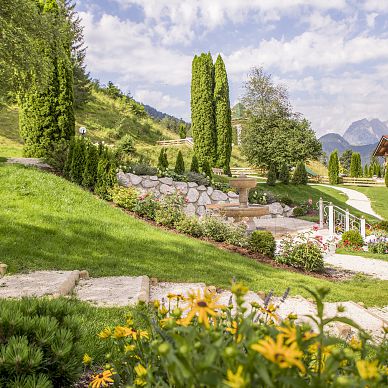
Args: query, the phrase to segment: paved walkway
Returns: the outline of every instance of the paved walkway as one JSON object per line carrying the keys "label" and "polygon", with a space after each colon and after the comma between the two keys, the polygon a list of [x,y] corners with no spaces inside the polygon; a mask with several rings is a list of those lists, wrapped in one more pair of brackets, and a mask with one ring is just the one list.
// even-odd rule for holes
{"label": "paved walkway", "polygon": [[362,193],[352,189],[330,185],[320,184],[320,186],[330,187],[347,195],[348,197],[346,204],[353,207],[358,210],[382,220],[383,218],[375,212],[372,208],[370,200],[366,195]]}
{"label": "paved walkway", "polygon": [[6,163],[15,164],[20,164],[29,167],[36,167],[42,169],[51,169],[53,168],[49,165],[43,162],[42,159],[36,158],[8,158]]}
{"label": "paved walkway", "polygon": [[254,218],[254,222],[257,229],[263,229],[272,232],[276,239],[278,239],[287,234],[291,234],[293,235],[306,230],[311,230],[316,223],[311,222],[296,218],[284,217],[277,218],[263,219]]}
{"label": "paved walkway", "polygon": [[325,257],[325,262],[336,267],[340,267],[352,271],[362,273],[384,280],[388,280],[388,262],[381,260],[375,259],[371,259],[358,256],[342,254],[333,254]]}

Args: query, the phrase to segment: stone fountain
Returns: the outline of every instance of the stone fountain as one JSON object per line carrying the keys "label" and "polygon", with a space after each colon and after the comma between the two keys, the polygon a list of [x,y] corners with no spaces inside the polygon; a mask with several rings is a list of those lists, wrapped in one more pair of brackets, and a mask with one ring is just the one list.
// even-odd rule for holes
{"label": "stone fountain", "polygon": [[258,217],[269,214],[268,206],[260,205],[252,205],[248,203],[248,197],[249,189],[254,188],[257,183],[256,179],[247,177],[243,174],[238,177],[234,178],[229,181],[230,185],[239,191],[239,204],[223,204],[209,205],[208,208],[217,212],[221,215],[227,218],[233,217],[234,222],[241,222],[244,218],[248,220],[248,229],[254,229],[255,227],[253,220],[254,217]]}

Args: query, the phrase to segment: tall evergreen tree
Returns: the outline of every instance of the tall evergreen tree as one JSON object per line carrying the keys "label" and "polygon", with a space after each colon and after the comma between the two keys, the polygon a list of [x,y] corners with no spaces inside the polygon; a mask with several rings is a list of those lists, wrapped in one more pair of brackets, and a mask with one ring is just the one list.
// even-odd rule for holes
{"label": "tall evergreen tree", "polygon": [[159,155],[158,160],[158,166],[157,166],[160,171],[166,171],[168,168],[169,163],[168,162],[167,152],[166,148],[162,148]]}
{"label": "tall evergreen tree", "polygon": [[38,89],[34,83],[29,90],[19,96],[20,115],[19,115],[21,136],[24,140],[24,155],[29,156],[44,156],[54,143],[62,139],[69,140],[74,134],[75,120],[73,106],[73,72],[70,56],[72,35],[70,24],[66,17],[63,3],[55,0],[48,0],[40,4],[42,14],[48,15],[51,21],[51,34],[47,39],[46,46],[42,56],[46,60],[51,62],[51,69],[48,79],[48,85],[44,90]]}
{"label": "tall evergreen tree", "polygon": [[181,151],[179,150],[177,157],[174,172],[175,170],[175,173],[182,175],[185,173],[185,168],[183,156]]}
{"label": "tall evergreen tree", "polygon": [[198,160],[195,154],[194,154],[192,158],[190,169],[190,173],[191,172],[199,173],[199,167]]}
{"label": "tall evergreen tree", "polygon": [[333,185],[335,185],[339,183],[339,166],[338,151],[334,150],[331,154],[330,156],[328,168],[329,179],[329,183]]}
{"label": "tall evergreen tree", "polygon": [[276,179],[277,173],[276,168],[274,164],[272,164],[269,168],[267,176],[267,182],[266,180],[267,185],[272,186],[274,186],[276,183]]}
{"label": "tall evergreen tree", "polygon": [[283,162],[279,175],[279,179],[282,183],[287,184],[289,183],[290,173],[289,175],[289,170],[288,166],[284,163]]}
{"label": "tall evergreen tree", "polygon": [[214,68],[212,58],[210,53],[206,54],[203,53],[199,56],[195,56],[192,63],[191,103],[192,125],[192,130],[194,141],[194,150],[198,158],[200,166],[203,167],[206,160],[214,165],[217,160],[217,141],[214,110]]}
{"label": "tall evergreen tree", "polygon": [[292,178],[292,183],[298,185],[298,184],[302,184],[306,185],[308,182],[308,175],[306,170],[305,165],[301,160],[297,165]]}
{"label": "tall evergreen tree", "polygon": [[83,174],[83,178],[82,185],[88,189],[93,190],[96,183],[97,177],[97,170],[99,158],[98,153],[98,149],[93,143],[89,142],[87,145],[86,159],[85,168]]}
{"label": "tall evergreen tree", "polygon": [[214,86],[215,121],[216,125],[217,141],[217,166],[223,169],[226,174],[230,174],[230,161],[232,150],[232,136],[231,113],[229,95],[229,88],[227,75],[224,62],[221,56],[219,54],[215,63],[214,74],[215,81]]}
{"label": "tall evergreen tree", "polygon": [[355,178],[362,176],[362,171],[361,158],[359,153],[357,152],[353,152],[351,159],[350,170],[350,176],[353,177],[357,177]]}
{"label": "tall evergreen tree", "polygon": [[367,162],[364,166],[364,171],[363,176],[367,178],[369,175],[369,168]]}
{"label": "tall evergreen tree", "polygon": [[84,170],[85,170],[86,154],[86,143],[84,137],[78,137],[75,141],[75,143],[72,158],[70,175],[70,179],[77,184],[82,185]]}
{"label": "tall evergreen tree", "polygon": [[75,137],[72,137],[69,143],[69,147],[67,153],[67,158],[65,163],[63,172],[64,176],[68,179],[70,179],[71,168],[76,139]]}

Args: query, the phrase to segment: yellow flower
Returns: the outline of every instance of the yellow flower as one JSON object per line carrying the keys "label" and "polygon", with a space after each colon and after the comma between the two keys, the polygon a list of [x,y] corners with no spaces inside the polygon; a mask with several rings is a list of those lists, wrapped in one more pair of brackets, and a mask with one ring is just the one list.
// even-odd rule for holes
{"label": "yellow flower", "polygon": [[132,352],[136,347],[137,346],[133,345],[126,344],[124,347],[124,349],[125,353]]}
{"label": "yellow flower", "polygon": [[161,327],[164,328],[171,327],[174,323],[175,322],[173,318],[167,317],[169,318],[164,318],[159,321]]}
{"label": "yellow flower", "polygon": [[187,300],[189,303],[189,308],[190,310],[187,315],[183,320],[186,324],[190,323],[194,317],[198,315],[198,322],[208,328],[210,327],[209,316],[215,317],[219,314],[214,310],[218,309],[222,309],[226,306],[216,304],[219,298],[214,293],[210,293],[207,289],[205,289],[202,296],[199,288],[198,290],[189,292]]}
{"label": "yellow flower", "polygon": [[362,342],[354,337],[353,336],[349,343],[350,347],[354,350],[361,350],[362,348]]}
{"label": "yellow flower", "polygon": [[313,338],[317,337],[318,334],[315,333],[311,331],[305,331],[307,332],[303,333],[302,339],[305,341],[307,341]]}
{"label": "yellow flower", "polygon": [[99,338],[104,339],[105,339],[109,338],[112,334],[112,330],[110,328],[106,328],[103,330],[98,334]]}
{"label": "yellow flower", "polygon": [[127,330],[129,330],[129,335],[135,340],[143,338],[145,338],[149,339],[149,335],[147,331],[143,330],[136,330],[132,328]]}
{"label": "yellow flower", "polygon": [[163,305],[162,305],[159,310],[159,313],[163,316],[165,316],[168,312],[167,308]]}
{"label": "yellow flower", "polygon": [[[318,351],[320,346],[319,342],[315,342],[309,346],[307,350],[312,356],[312,361],[310,366],[314,372],[317,372],[319,368],[317,367],[319,366],[318,361]],[[332,352],[332,350],[336,347],[333,345],[328,345],[330,346],[325,346],[322,348],[321,367],[321,371],[325,370],[325,365],[328,357]]]}
{"label": "yellow flower", "polygon": [[116,339],[118,339],[130,336],[131,334],[131,329],[130,329],[126,327],[120,326],[116,326],[114,330],[114,332],[112,336],[113,337]]}
{"label": "yellow flower", "polygon": [[251,348],[261,354],[267,359],[272,362],[277,364],[281,368],[287,368],[295,366],[303,373],[305,373],[305,367],[301,360],[303,356],[302,351],[298,347],[296,343],[286,346],[283,342],[283,337],[280,335],[278,335],[275,342],[273,338],[267,337],[263,340],[261,340],[256,344],[251,345]]}
{"label": "yellow flower", "polygon": [[245,286],[241,283],[234,283],[231,288],[231,292],[237,296],[244,296],[249,290],[249,288]]}
{"label": "yellow flower", "polygon": [[143,366],[140,364],[139,364],[134,367],[135,372],[137,375],[137,377],[134,382],[136,384],[134,385],[142,386],[146,385],[146,381],[145,377],[147,376],[147,369]]}
{"label": "yellow flower", "polygon": [[278,335],[280,336],[279,337],[283,338],[285,344],[291,344],[297,341],[297,331],[295,327],[278,327],[277,329],[282,333]]}
{"label": "yellow flower", "polygon": [[177,295],[172,293],[168,293],[167,296],[167,297],[169,300],[177,298]]}
{"label": "yellow flower", "polygon": [[160,305],[160,302],[157,300],[156,299],[153,303],[154,307],[157,309],[159,309]]}
{"label": "yellow flower", "polygon": [[245,380],[243,376],[243,367],[241,364],[237,369],[236,373],[233,373],[229,368],[227,371],[227,380],[224,380],[224,382],[228,387],[235,388],[242,388],[247,386],[247,382]]}
{"label": "yellow flower", "polygon": [[92,359],[89,355],[85,353],[83,357],[83,361],[82,361],[84,365],[90,365],[92,361]]}
{"label": "yellow flower", "polygon": [[356,363],[357,368],[360,376],[365,380],[370,380],[374,379],[379,376],[378,375],[378,360],[371,361],[363,360],[358,360]]}
{"label": "yellow flower", "polygon": [[108,383],[112,383],[114,382],[112,378],[111,377],[114,373],[109,370],[106,370],[99,374],[94,375],[93,378],[92,383],[91,381],[90,386],[93,388],[97,388],[104,387],[108,386]]}
{"label": "yellow flower", "polygon": [[234,335],[235,339],[237,343],[240,343],[242,339],[242,335],[240,334],[238,334],[238,325],[236,321],[233,321],[231,327],[226,328],[226,332],[227,331]]}

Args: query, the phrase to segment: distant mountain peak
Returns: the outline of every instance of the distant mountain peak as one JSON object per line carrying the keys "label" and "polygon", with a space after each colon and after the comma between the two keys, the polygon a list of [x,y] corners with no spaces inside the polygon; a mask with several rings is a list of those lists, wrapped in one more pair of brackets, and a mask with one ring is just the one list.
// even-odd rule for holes
{"label": "distant mountain peak", "polygon": [[383,134],[388,133],[388,128],[387,123],[380,120],[381,119],[375,118],[369,120],[366,118],[364,118],[353,122],[344,133],[343,138],[350,144],[356,146],[362,146],[367,145],[374,144],[379,141],[379,140]]}

